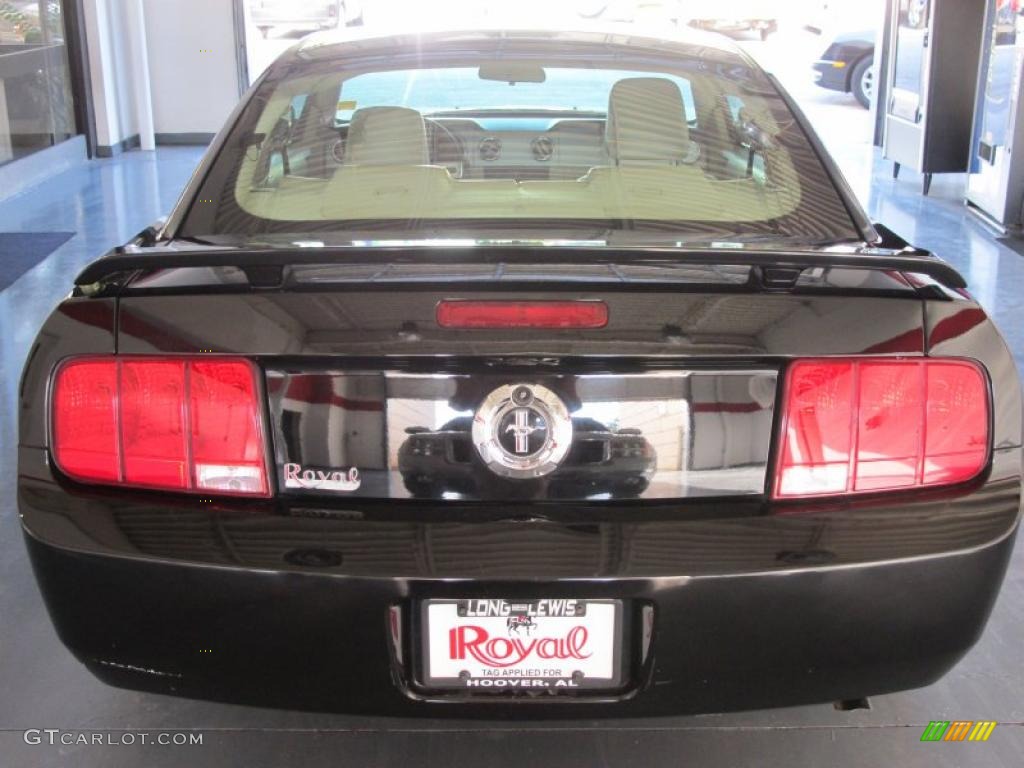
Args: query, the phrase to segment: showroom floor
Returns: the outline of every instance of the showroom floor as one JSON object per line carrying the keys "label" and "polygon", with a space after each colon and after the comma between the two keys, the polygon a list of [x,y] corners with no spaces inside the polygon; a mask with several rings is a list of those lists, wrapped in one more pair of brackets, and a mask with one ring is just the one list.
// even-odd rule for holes
{"label": "showroom floor", "polygon": [[[14,509],[15,395],[21,367],[39,323],[69,286],[77,269],[112,245],[122,242],[170,208],[201,153],[195,148],[174,148],[87,163],[0,205],[3,231],[75,230],[77,235],[0,295],[0,498],[7,499],[0,524],[0,767],[61,765],[90,766],[302,765],[478,765],[639,766],[674,765],[843,766],[1019,766],[1024,742],[1024,546],[1018,549],[989,627],[979,644],[945,679],[927,689],[876,698],[870,711],[838,712],[828,705],[736,714],[644,721],[515,724],[510,722],[399,721],[272,711],[174,699],[110,689],[95,680],[62,648],[44,611],[24,550]],[[920,179],[908,171],[897,183],[866,142],[851,141],[823,131],[855,190],[876,217],[913,242],[936,251],[963,271],[976,295],[996,319],[1021,364],[1024,357],[1024,257],[999,244],[958,202],[962,177],[936,178],[930,199],[919,195]],[[22,733],[27,728],[102,729],[199,729],[206,735],[203,747],[61,747],[25,745]],[[936,719],[996,720],[1000,723],[988,743],[920,743],[923,726]]]}

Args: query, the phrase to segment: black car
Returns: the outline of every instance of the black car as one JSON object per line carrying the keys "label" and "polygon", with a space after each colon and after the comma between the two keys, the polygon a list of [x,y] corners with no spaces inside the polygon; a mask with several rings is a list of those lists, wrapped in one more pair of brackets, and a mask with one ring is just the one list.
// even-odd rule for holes
{"label": "black car", "polygon": [[952,267],[868,220],[780,85],[725,39],[657,39],[613,28],[573,32],[507,30],[305,39],[269,69],[230,118],[168,220],[88,266],[39,332],[21,381],[17,501],[34,570],[60,639],[96,676],[114,685],[169,694],[280,707],[417,716],[535,717],[675,714],[846,700],[925,685],[944,675],[979,638],[1006,571],[1021,507],[1022,405],[1017,371],[1002,338]]}
{"label": "black car", "polygon": [[852,94],[864,108],[870,108],[874,92],[876,73],[874,54],[876,33],[874,29],[840,34],[836,36],[817,62],[813,64],[816,84],[824,88]]}
{"label": "black car", "polygon": [[[509,478],[481,470],[489,467],[485,455],[474,449],[473,416],[464,416],[452,420],[437,429],[415,426],[405,428],[408,436],[400,447],[398,465],[406,488],[413,496],[422,497],[469,494],[476,495],[508,494],[520,498],[598,498],[609,495],[614,498],[633,498],[646,490],[656,470],[656,452],[639,428],[613,429],[591,418],[572,416],[571,448],[556,471],[540,478]],[[543,439],[547,422],[539,415],[521,409],[519,423],[511,421],[497,437],[497,449],[528,457],[534,453],[529,442]]]}

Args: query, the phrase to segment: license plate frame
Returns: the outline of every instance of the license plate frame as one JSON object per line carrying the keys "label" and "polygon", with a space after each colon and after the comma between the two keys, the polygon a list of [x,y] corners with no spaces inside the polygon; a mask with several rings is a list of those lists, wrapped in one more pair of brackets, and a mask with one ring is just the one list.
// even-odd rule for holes
{"label": "license plate frame", "polygon": [[[525,599],[493,598],[432,598],[419,601],[419,657],[420,685],[429,690],[475,694],[519,694],[527,692],[553,694],[586,692],[595,693],[621,690],[627,677],[624,661],[626,654],[625,608],[623,600],[599,598],[529,598]],[[452,674],[456,663],[450,658],[441,664],[431,657],[432,639],[451,652],[449,630],[453,628],[455,622],[471,622],[490,631],[492,639],[503,641],[497,647],[499,653],[509,648],[513,658],[529,647],[530,652],[524,661],[510,667],[491,667],[491,674],[475,674],[483,671],[488,666],[464,652],[462,675]],[[523,627],[521,636],[508,625],[509,615],[522,613],[518,606],[533,606],[533,627]],[[573,603],[591,615],[573,616],[537,615],[541,604],[549,611],[557,603]],[[580,643],[579,632],[570,643],[569,633],[578,626],[586,627],[587,635],[581,652],[592,650],[600,653],[597,659],[580,660],[570,654]],[[611,638],[601,638],[590,647],[590,632],[597,628],[607,633],[610,627]],[[538,657],[542,649],[529,641],[546,640],[543,649],[552,658],[543,662]],[[482,616],[470,604],[492,605],[490,615]],[[508,605],[509,614],[493,615],[493,604]],[[480,636],[474,632],[465,636],[471,641],[478,640]],[[559,653],[570,652],[568,658],[558,658]],[[432,609],[443,611],[445,615],[436,612],[432,622]],[[517,671],[539,673],[518,675]],[[519,646],[512,646],[514,640],[522,641]],[[460,614],[460,606],[469,612]],[[558,671],[559,675],[545,674]]]}

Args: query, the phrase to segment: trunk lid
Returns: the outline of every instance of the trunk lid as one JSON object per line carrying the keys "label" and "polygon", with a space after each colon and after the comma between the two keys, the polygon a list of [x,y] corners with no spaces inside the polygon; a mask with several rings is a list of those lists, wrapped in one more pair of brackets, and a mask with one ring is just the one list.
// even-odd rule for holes
{"label": "trunk lid", "polygon": [[[287,290],[253,291],[225,280],[210,281],[211,270],[168,270],[131,287],[119,298],[118,349],[121,354],[194,353],[239,354],[256,359],[263,371],[276,483],[281,495],[316,498],[592,501],[763,496],[767,485],[780,383],[786,360],[798,356],[925,353],[921,300],[900,276],[865,270],[832,270],[830,275],[787,291],[758,291],[732,273],[706,271],[689,282],[581,286],[578,291],[550,290],[556,281],[504,287],[439,279],[431,274],[396,285],[370,280],[337,282],[319,268]],[[439,302],[452,299],[585,300],[606,302],[610,318],[604,328],[467,330],[440,327],[435,316]]]}

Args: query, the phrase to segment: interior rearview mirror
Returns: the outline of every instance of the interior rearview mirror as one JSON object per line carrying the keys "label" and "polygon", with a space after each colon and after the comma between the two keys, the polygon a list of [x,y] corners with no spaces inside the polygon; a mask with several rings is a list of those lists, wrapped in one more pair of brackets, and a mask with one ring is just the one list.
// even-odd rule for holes
{"label": "interior rearview mirror", "polygon": [[485,80],[503,82],[514,84],[519,82],[542,83],[546,81],[546,72],[542,66],[527,62],[490,62],[480,66],[478,74],[480,79]]}

